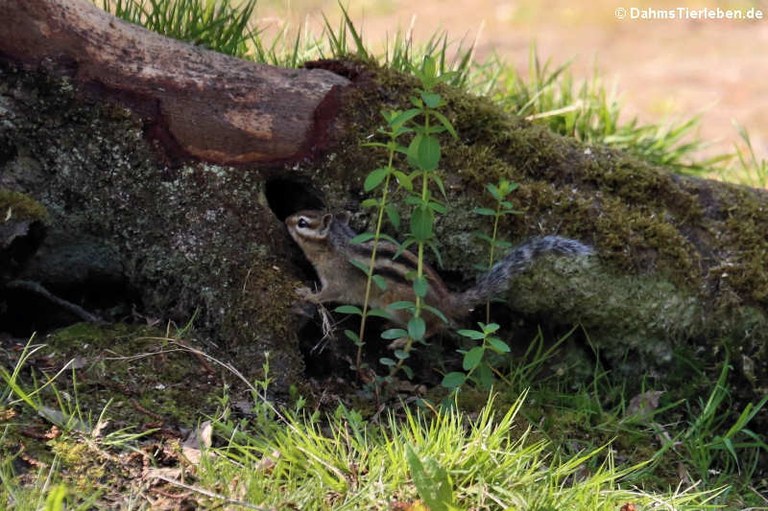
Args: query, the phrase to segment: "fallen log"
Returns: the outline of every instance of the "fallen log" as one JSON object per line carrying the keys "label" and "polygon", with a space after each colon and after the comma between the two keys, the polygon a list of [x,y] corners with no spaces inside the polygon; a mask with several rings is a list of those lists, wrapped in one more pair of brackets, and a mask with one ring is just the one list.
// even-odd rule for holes
{"label": "fallen log", "polygon": [[224,164],[240,164],[297,161],[326,146],[339,101],[339,89],[349,85],[347,79],[324,70],[284,69],[241,60],[168,38],[115,18],[86,0],[0,0],[3,21],[0,25],[0,56],[33,69],[42,66],[70,75],[76,87],[128,106],[142,117],[146,130],[162,147],[171,160],[186,158]]}

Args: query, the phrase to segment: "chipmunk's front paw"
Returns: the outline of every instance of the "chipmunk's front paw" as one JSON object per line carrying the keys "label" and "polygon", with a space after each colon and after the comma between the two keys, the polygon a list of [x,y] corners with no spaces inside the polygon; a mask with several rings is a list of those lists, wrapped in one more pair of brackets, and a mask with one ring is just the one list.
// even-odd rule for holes
{"label": "chipmunk's front paw", "polygon": [[403,337],[396,339],[387,345],[387,349],[394,351],[395,350],[404,348],[407,344],[407,339],[406,337]]}
{"label": "chipmunk's front paw", "polygon": [[317,294],[312,291],[309,287],[302,287],[294,289],[296,294],[301,300],[308,302],[317,303]]}

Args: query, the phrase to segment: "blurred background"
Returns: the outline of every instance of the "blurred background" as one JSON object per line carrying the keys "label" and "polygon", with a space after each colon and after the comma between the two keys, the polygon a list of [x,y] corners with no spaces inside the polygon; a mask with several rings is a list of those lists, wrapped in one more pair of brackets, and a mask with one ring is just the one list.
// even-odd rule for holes
{"label": "blurred background", "polygon": [[[734,152],[735,147],[745,147],[745,140],[734,123],[739,123],[749,134],[754,154],[760,161],[768,158],[768,1],[756,1],[658,0],[649,3],[638,0],[599,1],[588,4],[566,0],[456,0],[448,2],[439,0],[353,0],[343,5],[369,47],[384,52],[387,40],[392,40],[398,31],[411,35],[416,46],[438,33],[447,33],[449,41],[457,47],[461,43],[465,48],[474,44],[476,62],[499,59],[516,69],[521,76],[526,77],[532,44],[542,63],[549,60],[553,67],[568,63],[574,81],[599,79],[602,85],[620,104],[622,122],[636,118],[641,124],[680,123],[697,116],[700,122],[692,132],[706,144],[696,150],[697,157],[706,158]],[[325,17],[332,27],[338,27],[343,12],[335,0],[261,0],[257,6],[258,26],[269,30],[306,30],[321,34]],[[696,11],[704,8],[739,11],[745,14],[761,12],[762,20],[692,19],[631,19],[642,9],[670,10],[680,7]]]}

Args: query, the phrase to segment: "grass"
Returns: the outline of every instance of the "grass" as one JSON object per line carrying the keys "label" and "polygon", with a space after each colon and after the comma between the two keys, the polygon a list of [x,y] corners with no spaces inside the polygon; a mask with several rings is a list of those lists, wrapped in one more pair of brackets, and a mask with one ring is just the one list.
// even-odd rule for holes
{"label": "grass", "polygon": [[654,164],[666,167],[678,173],[697,174],[707,172],[717,164],[730,159],[730,155],[723,155],[698,162],[694,156],[706,145],[695,137],[698,119],[693,118],[675,125],[661,124],[641,124],[636,120],[622,121],[620,104],[615,90],[610,91],[604,86],[597,69],[590,79],[579,81],[574,80],[568,63],[554,67],[549,61],[542,63],[537,54],[535,46],[530,49],[528,75],[523,77],[497,58],[489,63],[477,67],[478,73],[474,79],[481,93],[491,97],[506,110],[535,122],[545,123],[552,131],[592,144],[603,144],[632,153]]}
{"label": "grass", "polygon": [[234,2],[230,0],[211,2],[196,0],[101,0],[101,7],[122,19],[167,36],[209,48],[220,52],[239,57],[246,57],[249,50],[249,43],[258,39],[258,33],[251,23],[257,0],[247,0],[243,2]]}
{"label": "grass", "polygon": [[[419,500],[432,509],[553,509],[567,501],[571,509],[617,509],[629,501],[644,506],[663,501],[672,509],[701,509],[721,491],[680,493],[662,496],[643,492],[621,482],[641,467],[616,468],[610,448],[599,447],[566,457],[556,455],[548,441],[533,439],[530,427],[521,426],[516,417],[526,397],[523,393],[506,411],[496,416],[493,410],[498,409],[491,398],[474,418],[452,408],[404,410],[399,418],[389,412],[379,425],[365,421],[356,413],[340,406],[327,422],[314,422],[290,417],[285,428],[272,437],[260,438],[237,433],[237,428],[231,427],[224,431],[231,439],[226,446],[212,450],[220,456],[207,458],[198,475],[205,486],[220,485],[222,481],[237,480],[228,490],[247,501],[280,507],[288,503],[300,509],[319,509],[330,503],[335,509],[390,509],[394,503],[412,505]],[[270,460],[268,474],[264,467],[266,459]]]}
{"label": "grass", "polygon": [[[54,379],[38,380],[28,365],[32,354],[47,349],[39,344],[24,352],[12,371],[2,370],[2,413],[16,413],[17,420],[6,421],[0,444],[4,454],[0,466],[0,500],[10,509],[85,509],[110,505],[141,510],[171,494],[192,498],[202,507],[231,506],[249,509],[297,508],[302,509],[556,509],[567,503],[571,510],[615,510],[630,502],[640,509],[713,509],[721,506],[729,488],[720,484],[697,488],[695,482],[662,490],[642,490],[643,477],[654,464],[654,459],[617,462],[618,451],[610,442],[586,443],[571,453],[534,426],[523,417],[535,413],[546,394],[543,389],[509,393],[506,402],[495,401],[492,393],[476,412],[463,412],[454,405],[432,406],[424,400],[420,406],[391,410],[372,420],[342,405],[329,412],[309,411],[300,399],[289,409],[279,410],[261,397],[268,389],[268,379],[251,387],[252,408],[246,418],[238,417],[227,395],[222,396],[220,412],[197,425],[200,441],[161,447],[154,431],[130,435],[125,429],[105,434],[103,424],[109,411],[92,415],[78,398],[77,387],[57,389]],[[38,461],[38,469],[17,470],[25,458],[22,452],[8,452],[14,434],[47,423],[50,436],[48,447],[54,454],[48,462]],[[591,392],[576,392],[569,413],[584,413],[585,401],[594,401]],[[126,480],[136,463],[153,484],[141,486]],[[712,423],[697,421],[707,427],[690,430],[703,440]]]}

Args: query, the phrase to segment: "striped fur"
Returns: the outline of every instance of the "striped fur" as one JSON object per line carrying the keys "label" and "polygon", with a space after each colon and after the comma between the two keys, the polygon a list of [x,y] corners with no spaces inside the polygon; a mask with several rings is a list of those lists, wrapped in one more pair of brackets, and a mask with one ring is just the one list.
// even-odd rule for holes
{"label": "striped fur", "polygon": [[[315,293],[303,292],[304,298],[318,303],[333,302],[360,305],[364,302],[367,279],[363,273],[348,262],[354,260],[368,267],[374,247],[373,243],[354,244],[349,242],[356,234],[348,225],[349,216],[334,215],[317,211],[300,211],[286,219],[287,229],[315,268],[321,281],[321,290]],[[593,253],[591,248],[577,241],[557,236],[546,236],[532,239],[516,247],[477,280],[477,284],[463,293],[452,294],[434,270],[424,263],[423,270],[430,285],[426,300],[428,304],[438,309],[452,321],[458,320],[470,311],[472,307],[508,290],[511,278],[527,269],[535,259],[546,253],[555,253],[572,256],[589,255]],[[386,241],[380,241],[376,246],[374,273],[383,277],[388,285],[384,291],[372,285],[369,301],[371,307],[384,308],[394,301],[414,301],[411,275],[415,275],[418,261],[415,255],[407,250],[397,255],[398,247]],[[434,316],[428,319],[428,335],[445,326]],[[405,325],[409,314],[403,311],[394,311],[392,320]]]}

